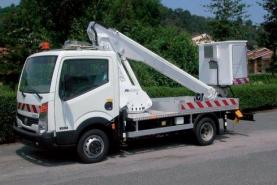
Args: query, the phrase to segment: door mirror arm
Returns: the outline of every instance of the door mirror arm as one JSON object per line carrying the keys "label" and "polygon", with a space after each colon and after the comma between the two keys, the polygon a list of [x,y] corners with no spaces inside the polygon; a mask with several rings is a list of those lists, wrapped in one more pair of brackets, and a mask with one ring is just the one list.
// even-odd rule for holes
{"label": "door mirror arm", "polygon": [[61,80],[60,85],[60,90],[59,88],[60,96],[61,100],[65,101],[69,98],[66,96],[67,79],[68,80],[65,75]]}

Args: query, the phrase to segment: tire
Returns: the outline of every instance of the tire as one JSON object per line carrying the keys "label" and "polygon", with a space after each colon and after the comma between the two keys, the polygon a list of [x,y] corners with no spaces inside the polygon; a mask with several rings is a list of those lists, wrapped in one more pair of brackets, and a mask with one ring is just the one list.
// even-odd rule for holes
{"label": "tire", "polygon": [[79,157],[82,162],[87,163],[94,163],[99,162],[105,159],[107,155],[109,148],[109,140],[107,134],[101,130],[97,129],[93,129],[86,132],[81,136],[78,142],[77,147],[77,152]]}
{"label": "tire", "polygon": [[196,137],[196,140],[199,145],[204,146],[212,144],[214,142],[216,135],[216,125],[214,120],[208,117],[204,117],[195,123],[196,124],[194,129],[194,133]]}

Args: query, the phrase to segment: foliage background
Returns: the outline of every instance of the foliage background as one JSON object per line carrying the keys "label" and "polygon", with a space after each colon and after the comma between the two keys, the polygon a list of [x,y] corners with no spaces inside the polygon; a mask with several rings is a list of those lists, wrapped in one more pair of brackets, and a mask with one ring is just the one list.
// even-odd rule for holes
{"label": "foliage background", "polygon": [[[192,15],[188,11],[180,9],[173,10],[163,6],[159,0],[145,0],[141,1],[135,0],[62,0],[58,1],[52,0],[21,0],[20,5],[4,8],[0,8],[0,47],[4,47],[9,49],[9,54],[4,56],[0,57],[0,81],[14,88],[15,87],[23,64],[27,56],[35,52],[39,51],[39,43],[46,41],[51,43],[52,48],[60,48],[67,39],[73,40],[88,41],[86,33],[86,29],[90,21],[94,20],[109,27],[113,27],[134,39],[188,72],[193,75],[197,75],[198,63],[198,58],[197,47],[191,43],[191,36],[205,32],[213,35],[216,40],[222,38],[216,34],[214,25],[215,19]],[[249,19],[241,20],[236,22],[236,26],[228,29],[233,29],[240,30],[240,34],[226,36],[226,39],[242,39],[249,40],[249,48],[257,47],[258,43],[258,39],[261,27],[253,24]],[[137,64],[133,64],[136,73],[143,86],[167,86],[174,87],[179,85],[148,68],[142,65]]]}
{"label": "foliage background", "polygon": [[[88,41],[86,30],[89,22],[93,20],[101,24],[117,29],[191,74],[198,76],[198,54],[197,47],[191,41],[192,36],[203,33],[211,34],[215,40],[228,39],[239,39],[248,40],[248,48],[252,49],[257,47],[268,46],[276,51],[276,16],[276,1],[264,0],[264,7],[269,12],[267,22],[263,25],[255,25],[244,16],[245,6],[240,0],[225,0],[239,6],[234,6],[239,12],[239,16],[233,16],[231,7],[222,12],[230,16],[224,19],[220,16],[213,18],[209,18],[193,15],[188,10],[177,9],[173,10],[163,6],[159,0],[44,0],[22,0],[18,6],[12,6],[0,9],[0,48],[7,48],[8,52],[0,56],[0,144],[15,141],[12,126],[15,120],[16,101],[15,91],[22,66],[27,56],[39,50],[39,44],[44,41],[50,42],[52,48],[61,48],[64,42],[69,39],[73,40]],[[268,75],[251,77],[253,84],[242,86],[233,87],[236,97],[241,99],[240,105],[244,109],[250,109],[269,108],[277,106],[277,79]],[[181,96],[194,94],[145,65],[132,61],[132,66],[141,84],[151,97]],[[210,11],[217,10],[215,5]],[[212,2],[222,2],[219,0],[213,0]],[[271,35],[275,40],[268,39]]]}
{"label": "foliage background", "polygon": [[14,133],[12,129],[12,126],[15,120],[16,108],[16,102],[15,93],[9,89],[2,86],[0,86],[0,144],[7,143],[9,143],[15,141]]}

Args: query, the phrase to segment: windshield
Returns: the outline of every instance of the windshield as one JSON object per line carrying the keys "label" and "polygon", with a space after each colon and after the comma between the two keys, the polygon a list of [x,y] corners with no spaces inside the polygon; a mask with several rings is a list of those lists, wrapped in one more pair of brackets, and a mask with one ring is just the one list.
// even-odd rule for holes
{"label": "windshield", "polygon": [[21,82],[19,90],[22,92],[31,93],[49,93],[50,91],[50,87],[53,73],[57,57],[58,56],[39,56],[37,57],[33,57],[28,59],[26,62],[21,79]]}

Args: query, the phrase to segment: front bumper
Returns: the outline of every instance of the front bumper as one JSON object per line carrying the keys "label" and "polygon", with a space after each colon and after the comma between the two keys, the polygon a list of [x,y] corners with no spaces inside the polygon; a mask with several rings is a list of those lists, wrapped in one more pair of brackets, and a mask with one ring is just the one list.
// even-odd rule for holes
{"label": "front bumper", "polygon": [[23,139],[23,142],[27,144],[31,144],[40,147],[54,147],[56,146],[54,138],[54,134],[52,133],[45,133],[41,135],[39,135],[35,133],[30,132],[23,129],[14,125],[13,128],[15,132],[19,137]]}

